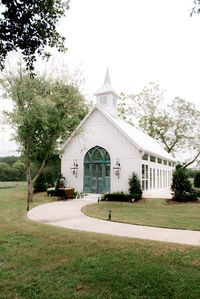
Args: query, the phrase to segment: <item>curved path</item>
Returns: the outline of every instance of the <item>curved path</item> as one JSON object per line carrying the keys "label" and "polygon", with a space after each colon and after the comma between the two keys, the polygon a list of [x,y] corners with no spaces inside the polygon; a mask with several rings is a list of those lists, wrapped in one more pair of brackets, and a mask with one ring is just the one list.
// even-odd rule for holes
{"label": "curved path", "polygon": [[64,227],[65,228],[98,233],[108,234],[118,236],[128,237],[152,240],[167,242],[200,246],[200,231],[194,231],[174,229],[169,229],[152,227],[135,225],[126,224],[98,219],[89,217],[85,215],[81,212],[81,208],[86,205],[97,201],[93,199],[82,198],[84,199],[77,199],[70,201],[60,201],[41,205],[36,207],[32,209],[28,212],[27,217],[32,220],[56,226]]}

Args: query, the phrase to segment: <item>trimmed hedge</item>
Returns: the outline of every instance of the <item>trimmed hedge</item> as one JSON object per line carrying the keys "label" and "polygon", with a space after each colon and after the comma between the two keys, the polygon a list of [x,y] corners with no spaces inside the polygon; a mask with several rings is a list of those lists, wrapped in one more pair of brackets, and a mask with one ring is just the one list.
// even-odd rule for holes
{"label": "trimmed hedge", "polygon": [[185,191],[176,191],[174,195],[173,196],[173,200],[181,202],[188,202],[197,201],[198,199],[198,191],[197,193],[195,189],[194,189],[189,192]]}
{"label": "trimmed hedge", "polygon": [[101,200],[104,201],[126,202],[131,202],[131,195],[127,193],[121,192],[116,192],[112,193],[107,193],[102,196]]}

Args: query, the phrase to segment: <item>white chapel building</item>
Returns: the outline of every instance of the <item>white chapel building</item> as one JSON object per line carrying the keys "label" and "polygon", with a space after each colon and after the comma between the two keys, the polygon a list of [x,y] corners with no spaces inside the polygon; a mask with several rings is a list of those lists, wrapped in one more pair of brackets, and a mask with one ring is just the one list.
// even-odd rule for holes
{"label": "white chapel building", "polygon": [[107,70],[103,86],[95,93],[96,99],[96,104],[79,125],[72,135],[64,145],[61,160],[61,173],[65,176],[68,186],[74,187],[77,192],[95,193],[118,192],[128,192],[129,187],[128,182],[130,176],[134,171],[141,181],[141,185],[143,190],[143,194],[152,194],[156,191],[169,191],[175,164],[175,159],[158,144],[153,138],[117,117],[117,113],[118,95],[112,87],[108,70]]}

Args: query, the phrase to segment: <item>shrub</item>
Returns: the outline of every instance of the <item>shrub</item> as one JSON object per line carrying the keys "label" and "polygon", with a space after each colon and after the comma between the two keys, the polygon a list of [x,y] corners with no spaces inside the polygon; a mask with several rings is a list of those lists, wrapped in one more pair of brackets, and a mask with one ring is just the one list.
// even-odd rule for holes
{"label": "shrub", "polygon": [[197,172],[196,173],[194,179],[194,185],[196,188],[200,188],[200,171],[199,171]]}
{"label": "shrub", "polygon": [[44,175],[42,172],[36,181],[34,185],[34,192],[42,192],[46,191],[47,187],[45,175]]}
{"label": "shrub", "polygon": [[136,201],[140,200],[142,197],[142,191],[140,181],[135,173],[134,174],[134,171],[129,179],[129,192],[132,200],[133,198]]}
{"label": "shrub", "polygon": [[104,201],[112,201],[125,202],[129,202],[131,201],[131,197],[130,194],[122,192],[116,192],[112,193],[107,193],[102,196],[101,200]]}
{"label": "shrub", "polygon": [[171,188],[173,192],[173,195],[172,200],[178,201],[181,202],[195,201],[198,199],[198,195],[197,191],[193,188],[191,183],[188,178],[186,170],[181,165],[177,165],[175,172],[173,173],[173,177],[172,184]]}

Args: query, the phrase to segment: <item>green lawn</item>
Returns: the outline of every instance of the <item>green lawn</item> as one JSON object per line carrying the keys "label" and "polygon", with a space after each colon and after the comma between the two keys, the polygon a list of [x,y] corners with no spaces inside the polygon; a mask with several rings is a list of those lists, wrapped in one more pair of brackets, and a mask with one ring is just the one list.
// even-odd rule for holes
{"label": "green lawn", "polygon": [[[53,299],[94,298],[111,299],[158,298],[169,299],[167,298],[195,299],[200,297],[200,248],[196,247],[149,241],[109,236],[63,229],[30,221],[26,217],[25,191],[23,187],[0,189],[0,299]],[[44,194],[37,194],[34,205],[52,200]]]}
{"label": "green lawn", "polygon": [[13,188],[21,186],[26,186],[27,183],[26,182],[22,182],[13,181],[9,182],[0,182],[0,189],[9,188]]}
{"label": "green lawn", "polygon": [[164,200],[160,199],[151,199],[143,201],[136,203],[128,203],[106,202],[101,202],[97,204],[92,204],[84,207],[83,210],[84,213],[90,216],[102,219],[108,219],[108,211],[111,210],[112,212],[112,220],[115,221],[128,223],[133,224],[145,225],[161,227],[174,228],[197,230],[200,230],[200,202],[196,203],[168,203]]}

